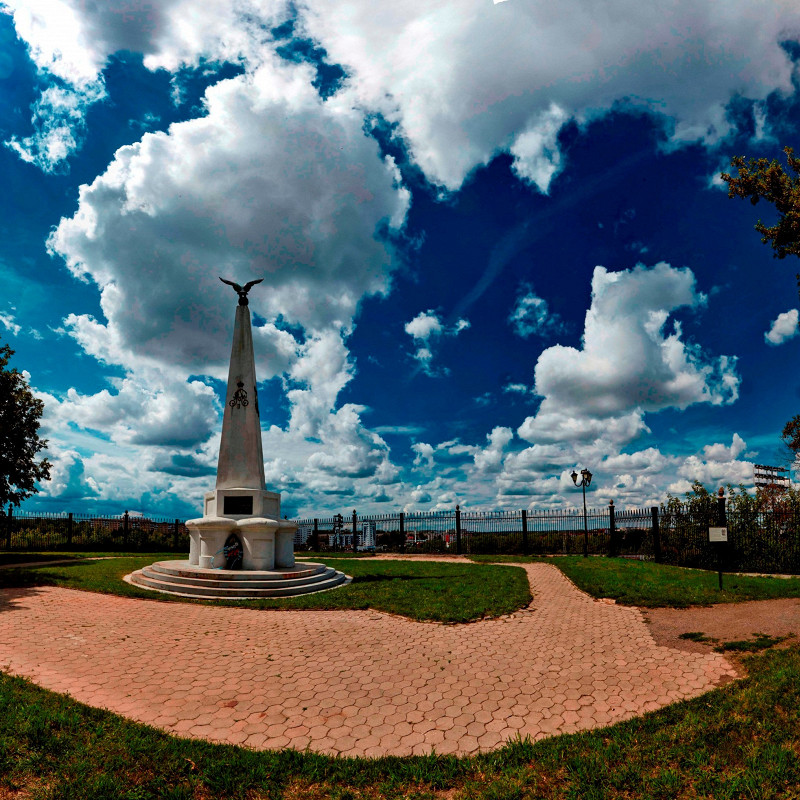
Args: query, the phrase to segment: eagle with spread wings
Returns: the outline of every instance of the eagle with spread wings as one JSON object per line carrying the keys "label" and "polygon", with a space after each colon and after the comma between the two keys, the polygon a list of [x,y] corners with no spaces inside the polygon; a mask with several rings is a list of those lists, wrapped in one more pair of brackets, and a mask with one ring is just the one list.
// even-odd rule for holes
{"label": "eagle with spread wings", "polygon": [[245,306],[249,305],[247,297],[248,293],[253,286],[263,281],[263,278],[254,280],[247,283],[243,286],[221,277],[219,279],[224,283],[232,286],[239,296],[239,305]]}

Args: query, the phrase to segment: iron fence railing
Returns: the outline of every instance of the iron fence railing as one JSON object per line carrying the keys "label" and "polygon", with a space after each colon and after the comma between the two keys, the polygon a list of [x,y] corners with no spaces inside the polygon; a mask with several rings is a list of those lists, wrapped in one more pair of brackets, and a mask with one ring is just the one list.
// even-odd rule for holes
{"label": "iron fence railing", "polygon": [[[800,511],[788,509],[747,511],[682,508],[660,516],[661,561],[678,565],[714,569],[721,565],[727,571],[800,574]],[[728,530],[728,541],[720,546],[708,541],[709,526],[724,525]]]}
{"label": "iron fence railing", "polygon": [[15,511],[10,509],[4,513],[0,512],[0,549],[10,550],[47,551],[67,550],[88,551],[93,550],[159,552],[182,552],[188,550],[188,531],[183,521],[178,519],[133,515],[127,512],[114,516],[100,516],[77,513],[50,513]]}
{"label": "iron fence railing", "polygon": [[[300,519],[295,540],[295,550],[347,551],[356,550],[432,553],[552,555],[581,554],[621,556],[658,561],[674,565],[715,569],[721,564],[726,571],[800,574],[800,509],[744,510],[724,506],[724,500],[714,500],[698,507],[671,502],[663,507],[617,510],[611,502],[607,508],[587,509],[585,520],[583,509],[484,511],[456,509],[431,512],[400,512],[376,515],[353,512],[324,517]],[[51,514],[14,511],[0,511],[0,550],[93,550],[159,552],[188,552],[188,531],[183,520],[123,513],[109,517],[76,513]],[[726,524],[729,542],[719,546],[709,542],[708,528]]]}
{"label": "iron fence railing", "polygon": [[[298,520],[297,549],[342,550],[364,549],[432,553],[557,555],[568,554],[610,555],[657,561],[674,565],[716,569],[721,563],[727,571],[778,572],[800,575],[800,511],[770,510],[747,512],[727,509],[715,500],[700,510],[687,505],[616,510],[612,501],[607,508],[587,510],[585,520],[582,509],[528,510],[483,512],[462,510],[365,515],[352,514]],[[721,525],[728,528],[728,543],[719,547],[709,541],[709,527]]]}
{"label": "iron fence railing", "polygon": [[545,510],[475,511],[456,509],[433,512],[400,512],[378,515],[360,515],[355,511],[330,517],[299,519],[295,544],[299,549],[328,550],[334,551],[368,549],[433,553],[494,554],[579,554],[585,552],[596,555],[614,553],[623,555],[652,556],[652,509],[616,512],[612,503],[606,508],[583,511],[578,509]]}

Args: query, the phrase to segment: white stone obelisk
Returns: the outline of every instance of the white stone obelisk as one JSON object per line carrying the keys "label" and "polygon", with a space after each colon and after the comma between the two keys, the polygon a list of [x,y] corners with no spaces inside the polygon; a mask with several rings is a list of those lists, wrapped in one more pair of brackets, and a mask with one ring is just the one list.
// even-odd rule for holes
{"label": "white stone obelisk", "polygon": [[243,552],[243,569],[261,571],[294,567],[293,540],[297,524],[280,518],[280,494],[266,490],[252,333],[247,293],[257,281],[249,282],[245,287],[220,279],[233,286],[240,297],[236,312],[215,489],[205,495],[204,513],[201,519],[186,521],[190,534],[190,564],[203,568],[219,568],[225,565],[224,545],[229,536],[234,533],[241,541]]}
{"label": "white stone obelisk", "polygon": [[240,488],[265,489],[265,482],[259,409],[257,395],[254,356],[249,306],[240,303],[236,309],[235,323],[223,420],[216,484],[216,489]]}

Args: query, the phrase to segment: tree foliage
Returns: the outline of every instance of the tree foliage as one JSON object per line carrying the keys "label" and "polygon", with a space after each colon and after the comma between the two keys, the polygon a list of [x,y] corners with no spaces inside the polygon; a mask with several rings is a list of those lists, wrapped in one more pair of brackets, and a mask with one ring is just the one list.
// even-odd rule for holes
{"label": "tree foliage", "polygon": [[[749,493],[743,483],[736,487],[729,483],[725,486],[726,507],[729,512],[733,512],[740,518],[751,516],[764,512],[800,513],[800,490],[794,487],[758,488],[755,493]],[[667,493],[667,502],[661,504],[661,513],[676,516],[693,516],[699,519],[716,517],[717,496],[708,492],[702,483],[695,480],[690,491],[686,492],[683,499]],[[800,428],[800,414],[796,419]]]}
{"label": "tree foliage", "polygon": [[738,177],[722,172],[721,179],[728,183],[728,196],[748,198],[755,206],[762,198],[773,205],[780,215],[777,223],[770,227],[759,220],[754,228],[762,235],[762,242],[770,244],[777,258],[782,259],[789,255],[800,256],[800,159],[795,157],[792,147],[784,147],[789,169],[787,169],[776,159],[770,160],[763,158],[746,160],[744,156],[735,156],[730,165],[738,169]]}
{"label": "tree foliage", "polygon": [[6,368],[14,352],[7,344],[0,348],[0,508],[9,503],[17,506],[28,497],[37,492],[36,481],[49,480],[51,463],[45,458],[37,460],[36,455],[47,446],[47,441],[39,438],[38,434],[44,403],[33,395],[22,374],[15,369]]}
{"label": "tree foliage", "polygon": [[[793,148],[786,146],[784,150],[788,165],[788,170],[776,159],[770,160],[763,158],[745,160],[745,156],[735,156],[730,165],[738,169],[738,177],[722,172],[721,179],[728,183],[728,197],[749,198],[753,206],[763,199],[773,204],[779,215],[777,223],[770,228],[759,219],[755,227],[762,236],[762,242],[771,245],[777,258],[782,259],[789,255],[800,256],[800,158],[795,158]],[[800,414],[785,424],[781,438],[796,457],[800,456]],[[800,272],[796,276],[799,296],[800,292]]]}
{"label": "tree foliage", "polygon": [[796,457],[800,457],[800,415],[795,415],[791,420],[786,423],[782,431],[781,437],[789,449]]}

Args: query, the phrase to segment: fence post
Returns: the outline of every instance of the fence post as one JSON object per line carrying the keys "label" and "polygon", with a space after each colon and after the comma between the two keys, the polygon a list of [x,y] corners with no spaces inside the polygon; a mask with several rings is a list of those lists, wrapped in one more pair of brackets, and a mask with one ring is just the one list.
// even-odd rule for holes
{"label": "fence post", "polygon": [[522,528],[522,546],[523,554],[526,555],[528,554],[528,537],[527,514],[527,510],[523,508],[521,512]]}
{"label": "fence post", "polygon": [[399,523],[399,528],[401,539],[400,548],[402,553],[406,552],[405,551],[406,540],[405,527],[405,516],[404,512],[400,512]]}
{"label": "fence post", "polygon": [[128,548],[129,528],[129,514],[127,509],[123,516],[123,546],[126,550]]}
{"label": "fence post", "polygon": [[717,500],[717,525],[721,527],[727,527],[726,503],[726,499],[724,495],[724,489],[720,487]]}
{"label": "fence post", "polygon": [[174,521],[173,542],[175,549],[177,549],[179,544],[179,527],[180,521],[176,518]]}
{"label": "fence post", "polygon": [[352,545],[352,549],[354,553],[357,552],[357,513],[355,508],[352,513],[352,534],[353,538]]}
{"label": "fence post", "polygon": [[460,505],[457,505],[455,514],[456,534],[456,550],[457,554],[461,554],[462,550],[461,537],[461,518]]}
{"label": "fence post", "polygon": [[617,555],[616,527],[614,499],[609,501],[609,532],[610,536],[609,545],[609,555],[613,557]]}
{"label": "fence post", "polygon": [[314,524],[313,528],[311,550],[319,550],[319,529],[318,518],[314,518]]}
{"label": "fence post", "polygon": [[72,543],[73,531],[73,513],[69,511],[67,521],[67,546],[71,547]]}
{"label": "fence post", "polygon": [[6,520],[6,548],[11,549],[12,530],[13,524],[13,507],[10,503],[8,507],[8,512]]}
{"label": "fence post", "polygon": [[653,544],[654,552],[654,558],[657,563],[661,563],[661,549],[660,542],[659,519],[659,510],[657,506],[651,507]]}

